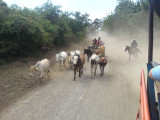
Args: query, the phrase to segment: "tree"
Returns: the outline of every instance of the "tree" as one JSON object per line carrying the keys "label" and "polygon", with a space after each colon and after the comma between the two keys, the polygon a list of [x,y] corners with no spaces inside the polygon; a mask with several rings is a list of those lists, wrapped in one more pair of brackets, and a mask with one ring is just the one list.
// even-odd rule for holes
{"label": "tree", "polygon": [[141,4],[146,2],[142,1],[144,2],[137,1],[135,4],[133,1],[129,0],[118,0],[118,4],[115,9],[113,13],[111,15],[107,16],[105,20],[103,22],[103,27],[102,25],[103,30],[105,30],[113,33],[114,32],[119,33],[117,32],[122,32],[122,31],[129,34],[133,33],[137,25],[138,28],[140,25],[145,28],[146,25],[143,25],[143,20],[146,21],[146,14],[145,14],[148,9],[148,8],[145,7],[144,9],[143,5]]}
{"label": "tree", "polygon": [[1,59],[5,59],[23,57],[31,56],[38,53],[40,50],[42,46],[47,46],[52,47],[59,46],[57,47],[65,46],[69,45],[72,41],[80,40],[85,37],[86,32],[86,28],[90,23],[88,18],[89,14],[82,14],[79,12],[72,13],[66,12],[64,12],[60,10],[60,6],[53,5],[50,1],[48,1],[40,7],[38,7],[33,10],[31,10],[27,8],[22,8],[18,6],[15,4],[8,7],[6,3],[1,0],[0,1],[0,53],[0,57]]}

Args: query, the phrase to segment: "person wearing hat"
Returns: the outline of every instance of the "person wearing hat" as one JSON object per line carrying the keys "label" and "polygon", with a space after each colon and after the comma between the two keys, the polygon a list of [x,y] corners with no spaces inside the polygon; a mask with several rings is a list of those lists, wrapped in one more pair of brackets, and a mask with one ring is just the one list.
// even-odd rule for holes
{"label": "person wearing hat", "polygon": [[100,43],[101,39],[100,41],[101,37],[99,37],[97,41],[97,45],[100,46]]}
{"label": "person wearing hat", "polygon": [[97,41],[97,39],[95,38],[92,40],[92,44],[93,46],[96,45]]}
{"label": "person wearing hat", "polygon": [[134,39],[132,43],[131,42],[131,47],[137,48],[137,44],[138,45],[135,39]]}

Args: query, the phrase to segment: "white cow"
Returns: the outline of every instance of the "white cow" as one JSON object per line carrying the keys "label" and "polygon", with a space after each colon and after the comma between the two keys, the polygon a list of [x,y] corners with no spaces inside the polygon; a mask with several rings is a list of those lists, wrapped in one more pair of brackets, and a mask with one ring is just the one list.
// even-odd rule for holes
{"label": "white cow", "polygon": [[68,63],[71,64],[71,68],[72,67],[73,61],[74,56],[76,55],[80,55],[81,52],[78,50],[74,51],[70,51],[68,54]]}
{"label": "white cow", "polygon": [[67,58],[67,53],[63,51],[58,54],[56,54],[56,62],[59,62],[60,64],[60,68],[63,64],[65,67],[65,62]]}
{"label": "white cow", "polygon": [[37,62],[36,65],[30,67],[30,77],[33,77],[33,72],[36,71],[40,73],[38,77],[38,79],[42,80],[40,79],[42,79],[47,75],[49,79],[49,77],[48,72],[49,74],[50,61],[49,60],[45,58],[45,59],[42,60]]}
{"label": "white cow", "polygon": [[94,68],[94,76],[96,76],[96,72],[97,66],[99,62],[99,56],[94,53],[93,53],[91,57],[90,57],[91,71],[91,77],[92,79],[93,70]]}
{"label": "white cow", "polygon": [[75,52],[74,51],[70,51],[68,54],[68,63],[72,64],[73,62],[73,58],[75,54]]}
{"label": "white cow", "polygon": [[75,56],[76,55],[80,55],[81,52],[79,50],[75,50],[77,51],[74,51]]}

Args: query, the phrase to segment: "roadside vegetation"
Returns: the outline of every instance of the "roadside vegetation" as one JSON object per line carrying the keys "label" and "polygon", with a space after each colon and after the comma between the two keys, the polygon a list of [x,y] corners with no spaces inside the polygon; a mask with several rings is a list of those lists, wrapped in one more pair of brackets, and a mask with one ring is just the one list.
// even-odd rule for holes
{"label": "roadside vegetation", "polygon": [[[72,42],[76,42],[81,40],[85,38],[87,33],[87,29],[85,29],[92,26],[92,25],[92,21],[89,18],[89,14],[85,13],[86,14],[82,14],[79,12],[73,12],[71,13],[62,11],[60,6],[54,4],[48,1],[41,6],[42,7],[37,7],[33,9],[24,8],[18,7],[20,6],[14,5],[9,6],[2,0],[0,0],[0,55],[0,64],[1,64],[9,60],[11,61],[14,59],[31,56],[38,56],[40,53],[42,47],[52,48],[59,48],[65,46],[69,46]],[[93,28],[94,31],[95,27],[91,27]]]}
{"label": "roadside vegetation", "polygon": [[[124,33],[131,36],[137,36],[141,34],[142,37],[142,31],[148,31],[149,27],[149,4],[148,0],[139,0],[136,2],[135,2],[131,0],[118,0],[118,3],[116,7],[113,12],[111,12],[108,16],[104,18],[102,28],[105,32],[106,31],[111,34],[118,34],[116,35],[124,34]],[[154,23],[155,27],[155,31],[160,30],[160,26],[159,21],[160,20],[155,13],[154,17],[155,15]]]}

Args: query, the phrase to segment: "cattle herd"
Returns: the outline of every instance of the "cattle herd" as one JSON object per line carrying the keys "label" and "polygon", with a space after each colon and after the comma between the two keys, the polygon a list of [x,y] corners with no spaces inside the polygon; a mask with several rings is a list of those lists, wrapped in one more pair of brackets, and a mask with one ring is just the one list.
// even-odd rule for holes
{"label": "cattle herd", "polygon": [[[71,51],[68,53],[64,51],[61,52],[55,55],[56,59],[56,63],[57,61],[60,65],[60,67],[63,66],[65,67],[65,63],[67,60],[69,65],[72,70],[73,68],[74,74],[73,80],[76,80],[76,72],[79,72],[79,76],[80,78],[82,74],[83,76],[83,67],[85,63],[85,55],[87,55],[87,60],[90,64],[91,74],[91,78],[93,77],[93,73],[95,77],[96,75],[96,70],[98,65],[99,65],[101,73],[101,76],[105,75],[104,74],[104,69],[107,64],[107,59],[105,55],[105,48],[104,44],[100,45],[91,44],[93,45],[89,46],[87,47],[89,48],[84,48],[84,51],[82,52],[78,50],[72,51]],[[30,67],[30,72],[29,76],[32,77],[33,77],[35,72],[38,72],[39,74],[38,76],[39,82],[45,77],[47,76],[49,79],[49,75],[50,61],[46,58],[42,60],[37,62],[35,65]]]}

